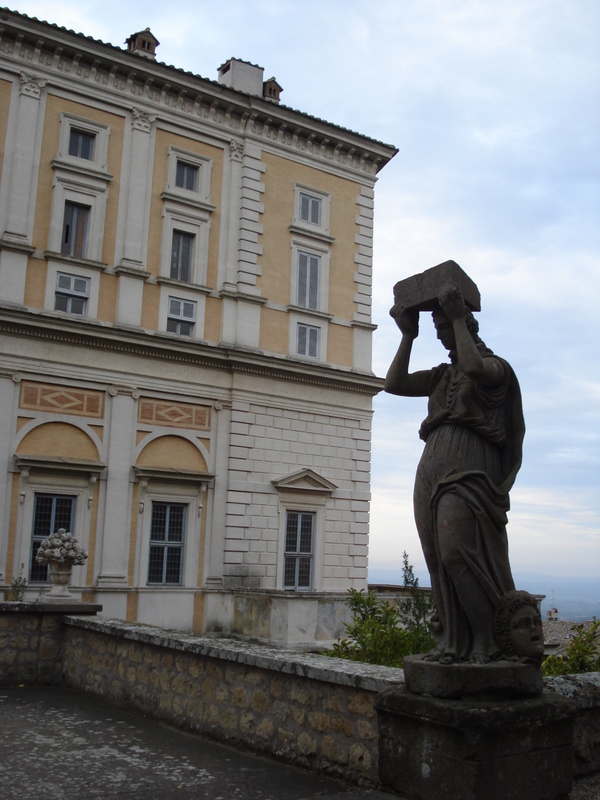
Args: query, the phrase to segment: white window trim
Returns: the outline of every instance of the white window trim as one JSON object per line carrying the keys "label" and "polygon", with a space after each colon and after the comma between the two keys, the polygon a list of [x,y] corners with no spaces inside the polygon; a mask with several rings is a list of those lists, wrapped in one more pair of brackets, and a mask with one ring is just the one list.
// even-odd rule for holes
{"label": "white window trim", "polygon": [[[166,335],[178,337],[191,341],[204,338],[205,300],[205,296],[191,289],[186,289],[184,284],[178,282],[176,288],[171,285],[162,285],[160,290],[159,311],[159,330]],[[184,336],[175,333],[167,332],[167,320],[169,316],[169,297],[192,302],[196,305],[196,317],[194,327],[191,336]]]}
{"label": "white window trim", "polygon": [[[331,196],[329,193],[295,182],[294,185],[294,207],[292,227],[297,229],[302,232],[310,235],[326,237],[327,241],[334,241],[330,234],[330,214]],[[306,194],[317,198],[321,200],[321,218],[320,225],[316,225],[312,223],[305,221],[300,218],[300,194]]]}
{"label": "white window trim", "polygon": [[210,220],[208,213],[197,209],[191,210],[187,207],[171,201],[165,201],[163,209],[163,223],[160,276],[164,279],[170,279],[171,259],[173,232],[177,230],[194,236],[190,269],[190,284],[204,286],[207,280],[208,244],[210,225]]}
{"label": "white window trim", "polygon": [[[32,472],[22,482],[24,495],[17,526],[19,543],[15,548],[15,562],[13,566],[14,574],[18,574],[22,562],[28,570],[32,539],[34,504],[35,493],[41,493],[55,495],[66,495],[75,497],[74,530],[72,532],[83,549],[89,552],[89,539],[91,519],[91,504],[87,502],[90,496],[90,481],[87,475],[73,475],[63,476]],[[74,566],[71,585],[82,588],[86,587],[87,561],[84,565]]]}
{"label": "white window trim", "polygon": [[65,206],[66,201],[86,206],[90,208],[86,238],[86,248],[83,258],[90,261],[101,262],[102,254],[107,196],[107,187],[106,182],[86,176],[80,176],[55,166],[55,174],[53,184],[52,204],[48,245],[48,250],[52,253],[61,254],[61,246]]}
{"label": "white window trim", "polygon": [[[179,201],[205,210],[208,214],[216,208],[211,204],[210,195],[212,164],[212,159],[169,145],[168,150],[168,157],[167,180],[164,192],[163,199]],[[176,186],[176,169],[178,160],[198,168],[196,190],[190,190]]]}
{"label": "white window trim", "polygon": [[[108,155],[108,144],[111,129],[109,125],[84,118],[65,112],[61,112],[60,119],[59,145],[56,159],[64,165],[80,169],[84,172],[91,170],[107,173],[108,167],[107,159]],[[93,159],[88,160],[69,155],[69,149],[70,133],[72,128],[94,135]]]}
{"label": "white window trim", "polygon": [[[321,318],[294,310],[289,312],[289,336],[288,351],[290,356],[313,363],[318,362],[326,362],[327,358],[327,341],[328,321]],[[299,323],[314,327],[319,328],[319,337],[317,358],[297,353],[297,331]]]}
{"label": "white window trim", "polygon": [[327,497],[310,497],[301,493],[294,495],[283,491],[280,496],[279,510],[280,514],[278,558],[277,567],[277,587],[284,590],[284,573],[287,515],[288,511],[309,512],[315,514],[313,538],[313,555],[312,584],[310,589],[302,588],[286,588],[285,591],[296,592],[304,594],[321,591],[323,586],[323,564],[325,506],[327,501]]}
{"label": "white window trim", "polygon": [[[300,237],[293,237],[291,244],[292,261],[291,266],[290,306],[295,309],[301,309],[309,313],[313,311],[324,313],[328,312],[329,286],[330,256],[329,248],[317,245]],[[305,252],[320,258],[318,304],[317,309],[306,309],[298,306],[298,265],[300,252]]]}
{"label": "white window trim", "polygon": [[[71,266],[63,261],[54,260],[48,254],[48,263],[44,309],[58,314],[76,319],[97,319],[100,277],[100,273],[97,269],[87,268],[79,264]],[[58,273],[68,274],[78,277],[89,279],[89,294],[87,300],[86,313],[82,316],[59,311],[55,311],[55,297]]]}
{"label": "white window trim", "polygon": [[[138,545],[136,549],[136,563],[134,573],[134,585],[138,588],[144,588],[162,591],[185,588],[196,588],[198,584],[198,574],[201,519],[199,512],[202,508],[197,487],[184,488],[180,486],[171,486],[152,481],[148,486],[140,489],[138,500]],[[171,584],[148,583],[148,572],[152,510],[152,502],[180,503],[187,506],[183,554],[182,577],[181,583]]]}

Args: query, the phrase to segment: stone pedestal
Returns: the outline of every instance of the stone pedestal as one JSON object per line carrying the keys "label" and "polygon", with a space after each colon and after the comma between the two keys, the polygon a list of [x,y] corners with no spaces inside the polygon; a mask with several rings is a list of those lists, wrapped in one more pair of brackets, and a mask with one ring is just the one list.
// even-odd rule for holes
{"label": "stone pedestal", "polygon": [[377,700],[379,719],[379,778],[382,784],[409,798],[424,800],[567,800],[572,785],[573,767],[573,728],[575,707],[572,702],[555,694],[545,693],[534,698],[511,700],[446,699],[414,694],[403,687],[382,693]]}
{"label": "stone pedestal", "polygon": [[425,661],[423,654],[404,658],[404,667],[406,686],[409,692],[443,698],[455,699],[473,697],[498,698],[504,700],[540,695],[543,689],[543,677],[538,665],[518,662],[500,661],[482,665],[466,664],[444,665],[437,662]]}

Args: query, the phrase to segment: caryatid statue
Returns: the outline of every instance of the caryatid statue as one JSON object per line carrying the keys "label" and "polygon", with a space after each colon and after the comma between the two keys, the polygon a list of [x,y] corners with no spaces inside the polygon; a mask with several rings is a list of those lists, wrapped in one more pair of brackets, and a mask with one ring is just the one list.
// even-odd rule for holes
{"label": "caryatid statue", "polygon": [[[543,638],[540,645],[541,620],[531,618],[531,631],[520,639],[534,644],[521,650],[507,644],[508,638],[495,635],[500,629],[497,615],[506,607],[507,597],[514,597],[515,587],[510,568],[506,530],[510,491],[521,464],[522,446],[525,429],[518,381],[510,365],[491,351],[478,336],[479,325],[471,312],[481,310],[478,288],[455,262],[449,261],[395,285],[394,290],[395,303],[390,312],[402,334],[401,344],[386,376],[385,391],[396,395],[429,397],[428,413],[419,432],[426,445],[417,470],[414,493],[415,518],[429,572],[437,608],[436,647],[424,658],[442,664],[464,663],[483,664],[504,658],[530,660],[533,652],[539,660],[543,651]],[[449,361],[427,370],[408,373],[412,345],[419,332],[419,311],[431,310],[438,338],[449,353]]]}

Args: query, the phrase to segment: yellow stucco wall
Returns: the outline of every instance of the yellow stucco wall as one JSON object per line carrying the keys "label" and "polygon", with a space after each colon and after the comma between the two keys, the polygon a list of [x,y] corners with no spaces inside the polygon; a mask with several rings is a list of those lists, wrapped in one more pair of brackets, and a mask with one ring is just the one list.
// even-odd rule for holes
{"label": "yellow stucco wall", "polygon": [[45,300],[45,292],[47,276],[47,261],[33,258],[29,258],[27,269],[24,299],[24,304],[30,308],[43,309]]}
{"label": "yellow stucco wall", "polygon": [[12,82],[3,80],[0,80],[0,181],[2,177],[2,168],[4,159],[7,126],[12,87]]}
{"label": "yellow stucco wall", "polygon": [[58,151],[60,127],[60,115],[62,111],[90,120],[111,125],[108,150],[108,172],[114,176],[108,185],[108,197],[105,220],[102,260],[110,265],[114,264],[116,227],[117,221],[124,125],[125,118],[81,103],[77,103],[49,93],[47,97],[39,172],[33,240],[33,245],[40,250],[47,250],[52,197],[52,185],[54,174],[50,161],[56,157]]}
{"label": "yellow stucco wall", "polygon": [[165,469],[169,468],[202,472],[207,472],[207,465],[201,454],[193,444],[182,437],[169,435],[155,439],[144,448],[137,459],[137,466],[156,467]]}
{"label": "yellow stucco wall", "polygon": [[288,313],[264,307],[261,310],[261,323],[259,343],[259,347],[264,350],[275,353],[288,354],[289,318]]}
{"label": "yellow stucco wall", "polygon": [[100,459],[96,446],[90,437],[78,427],[62,422],[52,422],[43,424],[35,428],[23,438],[18,447],[16,452],[22,455],[32,455],[58,457],[96,461]]}
{"label": "yellow stucco wall", "polygon": [[328,313],[351,321],[356,307],[353,298],[355,291],[353,276],[355,271],[354,256],[359,250],[353,239],[358,232],[355,219],[357,213],[356,196],[361,193],[359,184],[344,178],[329,174],[269,153],[263,153],[262,159],[267,166],[265,177],[265,193],[261,198],[266,210],[260,218],[265,230],[261,240],[264,250],[261,258],[262,274],[258,281],[263,296],[273,302],[288,305],[291,295],[291,235],[289,228],[293,220],[295,182],[331,194],[330,217],[330,233],[335,239],[331,246]]}
{"label": "yellow stucco wall", "polygon": [[116,313],[118,289],[118,280],[116,275],[100,274],[100,285],[97,316],[98,320],[111,323],[116,322]]}
{"label": "yellow stucco wall", "polygon": [[160,259],[163,221],[162,217],[163,203],[161,196],[166,187],[168,167],[168,149],[169,145],[212,159],[210,195],[211,202],[218,207],[210,216],[207,285],[215,288],[217,284],[218,250],[221,206],[223,160],[223,150],[199,141],[158,128],[156,132],[153,173],[147,269],[153,276],[160,275]]}
{"label": "yellow stucco wall", "polygon": [[353,361],[353,328],[331,324],[328,327],[327,356],[327,362],[342,366],[352,367]]}
{"label": "yellow stucco wall", "polygon": [[158,330],[160,294],[160,287],[156,284],[150,284],[146,282],[143,289],[143,296],[141,322],[141,327],[148,330]]}

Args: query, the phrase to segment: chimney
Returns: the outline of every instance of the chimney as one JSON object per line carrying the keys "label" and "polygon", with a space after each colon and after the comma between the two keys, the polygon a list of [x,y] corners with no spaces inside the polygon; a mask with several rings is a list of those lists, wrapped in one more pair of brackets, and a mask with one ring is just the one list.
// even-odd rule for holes
{"label": "chimney", "polygon": [[278,104],[280,101],[280,93],[284,90],[277,82],[274,77],[272,77],[263,83],[263,97],[268,100],[269,100]]}
{"label": "chimney", "polygon": [[128,52],[137,54],[149,59],[156,59],[155,50],[160,43],[147,27],[145,30],[132,34],[126,41]]}
{"label": "chimney", "polygon": [[218,68],[218,82],[223,85],[241,92],[262,97],[263,95],[263,68],[242,60],[231,58]]}

